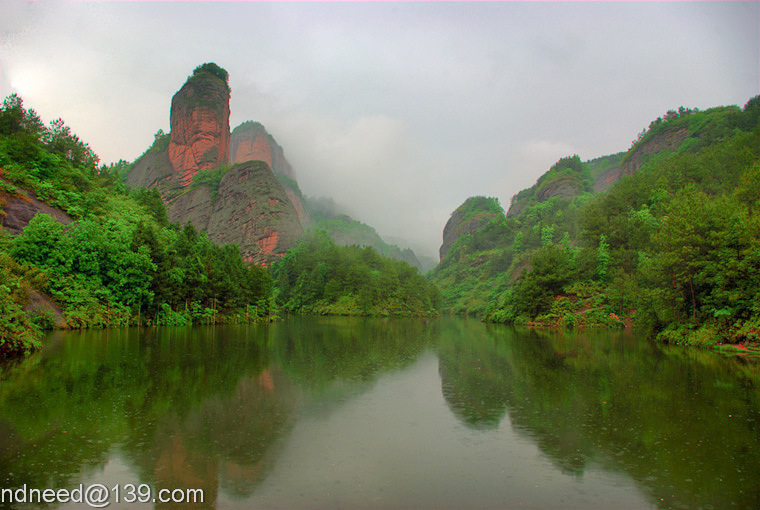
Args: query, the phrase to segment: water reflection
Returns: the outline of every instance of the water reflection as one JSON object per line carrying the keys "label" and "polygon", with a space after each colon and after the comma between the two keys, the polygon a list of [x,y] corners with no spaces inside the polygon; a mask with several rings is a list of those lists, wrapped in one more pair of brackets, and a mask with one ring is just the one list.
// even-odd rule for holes
{"label": "water reflection", "polygon": [[536,332],[458,322],[449,323],[439,336],[438,353],[443,393],[453,413],[471,428],[494,428],[506,414],[515,430],[532,439],[561,471],[581,478],[590,464],[629,474],[649,495],[651,501],[660,506],[676,508],[760,508],[760,373],[758,366],[721,358],[709,352],[660,347],[623,333],[593,332]]}
{"label": "water reflection", "polygon": [[[296,319],[271,326],[142,330],[118,330],[52,334],[44,351],[23,362],[4,367],[0,391],[0,456],[1,488],[29,487],[72,488],[84,474],[106,463],[115,446],[138,474],[140,483],[150,483],[157,489],[203,488],[206,502],[197,508],[215,508],[218,488],[235,497],[248,496],[262,480],[276,458],[278,439],[288,432],[302,392],[336,394],[330,389],[335,381],[355,381],[365,388],[378,373],[407,365],[426,347],[425,321],[371,321],[364,319],[322,320],[317,328],[313,321]],[[358,393],[356,387],[346,386],[350,394]]]}
{"label": "water reflection", "polygon": [[[85,480],[107,484],[124,483],[124,474],[102,469],[119,458],[134,483],[149,483],[156,489],[203,488],[206,501],[191,508],[245,507],[275,473],[287,492],[291,486],[280,460],[298,458],[292,443],[305,444],[315,417],[345,416],[360,424],[380,408],[392,423],[371,422],[386,443],[369,446],[372,434],[335,431],[357,440],[381,460],[389,436],[411,435],[413,427],[432,458],[448,459],[460,454],[470,441],[491,441],[495,452],[510,440],[505,425],[548,459],[552,470],[581,483],[591,483],[598,472],[617,473],[635,482],[653,505],[670,508],[760,508],[760,407],[758,366],[700,351],[660,348],[631,335],[600,333],[538,333],[460,320],[383,320],[335,318],[296,318],[272,325],[208,328],[97,331],[53,334],[44,351],[22,362],[2,367],[0,385],[0,487],[70,488]],[[397,406],[396,401],[419,389],[402,385],[423,384],[429,371],[440,383],[440,409]],[[498,458],[481,464],[470,458],[465,479],[484,481],[487,471],[521,469],[520,459]],[[344,486],[334,501],[364,501]],[[424,500],[397,500],[396,506],[425,506]],[[419,479],[432,496],[436,479]],[[398,475],[407,485],[423,471]],[[447,415],[469,433],[460,433],[447,422]],[[156,504],[156,508],[185,508],[189,505]],[[425,465],[425,459],[416,459],[410,466]],[[403,455],[404,448],[394,448],[394,455]],[[350,415],[358,408],[367,415]]]}

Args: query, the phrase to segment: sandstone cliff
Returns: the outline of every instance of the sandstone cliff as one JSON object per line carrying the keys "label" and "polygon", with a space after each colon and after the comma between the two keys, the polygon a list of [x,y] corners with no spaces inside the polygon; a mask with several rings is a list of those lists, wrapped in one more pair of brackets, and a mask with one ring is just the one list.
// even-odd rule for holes
{"label": "sandstone cliff", "polygon": [[491,220],[504,214],[503,210],[495,199],[480,196],[478,197],[470,197],[452,213],[443,230],[443,242],[439,250],[440,259],[443,260],[447,255],[449,250],[459,237],[465,234],[474,232],[491,221]]}
{"label": "sandstone cliff", "polygon": [[189,189],[169,202],[169,220],[184,223],[189,221],[197,228],[206,231],[210,239],[220,244],[237,244],[246,262],[267,265],[293,247],[303,232],[295,211],[282,186],[266,163],[261,161],[251,161],[234,165],[222,176],[216,187],[212,184],[191,185]]}
{"label": "sandstone cliff", "polygon": [[265,162],[281,182],[288,197],[295,209],[302,226],[308,225],[311,221],[309,214],[304,206],[302,194],[295,180],[295,173],[292,167],[285,157],[283,148],[277,143],[272,135],[268,133],[260,122],[246,121],[235,128],[231,133],[230,146],[231,163],[241,163],[247,161],[261,161]]}
{"label": "sandstone cliff", "polygon": [[211,72],[195,72],[172,98],[170,115],[171,137],[168,147],[168,156],[178,180],[183,187],[189,186],[197,172],[214,168],[229,161],[229,148],[230,136],[229,119],[230,113],[229,106],[230,90],[226,82]]}
{"label": "sandstone cliff", "polygon": [[[126,178],[128,185],[149,188],[156,187],[164,200],[170,220],[183,224],[191,221],[196,228],[206,231],[210,239],[220,244],[237,244],[246,262],[266,265],[292,247],[303,232],[302,222],[306,219],[297,185],[288,175],[293,175],[292,169],[285,159],[283,151],[262,128],[246,138],[244,129],[239,132],[234,145],[236,157],[230,161],[232,140],[229,128],[229,90],[226,71],[213,64],[205,64],[198,67],[172,99],[170,114],[171,134],[164,135],[159,132],[152,146],[133,165]],[[269,165],[277,165],[283,174],[276,177]]]}
{"label": "sandstone cliff", "polygon": [[285,157],[283,149],[267,131],[261,123],[246,120],[232,131],[230,139],[230,162],[235,163],[257,160],[266,162],[275,175],[283,175],[291,179],[295,179],[295,174],[290,164]]}

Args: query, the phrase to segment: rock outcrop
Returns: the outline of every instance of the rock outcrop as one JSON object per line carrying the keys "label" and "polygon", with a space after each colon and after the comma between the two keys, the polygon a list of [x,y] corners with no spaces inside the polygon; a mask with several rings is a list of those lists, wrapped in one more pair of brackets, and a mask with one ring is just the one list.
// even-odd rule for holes
{"label": "rock outcrop", "polygon": [[648,157],[661,152],[665,150],[676,151],[681,144],[689,137],[689,130],[685,128],[674,130],[669,130],[663,133],[653,136],[649,139],[639,144],[626,154],[621,164],[621,175],[631,175],[637,171],[644,163]]}
{"label": "rock outcrop", "polygon": [[295,209],[302,226],[306,226],[312,221],[304,205],[301,192],[295,181],[295,173],[292,167],[285,157],[283,148],[277,143],[272,135],[268,133],[261,123],[247,120],[235,128],[231,133],[230,146],[231,163],[239,163],[256,160],[266,162],[282,184],[288,197]]}
{"label": "rock outcrop", "polygon": [[0,196],[0,220],[4,229],[9,233],[14,235],[22,233],[23,229],[27,226],[35,215],[39,213],[50,215],[57,221],[65,225],[70,224],[73,220],[67,213],[61,210],[50,206],[38,200],[33,193],[19,189],[19,192],[13,196]]}
{"label": "rock outcrop", "polygon": [[558,179],[548,184],[537,192],[536,197],[538,202],[543,202],[551,198],[555,198],[570,199],[582,193],[583,191],[582,184],[576,180],[568,178],[569,179]]}
{"label": "rock outcrop", "polygon": [[187,187],[199,171],[208,170],[229,162],[229,148],[230,136],[229,119],[230,113],[229,106],[230,90],[226,82],[211,72],[195,72],[172,98],[170,115],[171,137],[168,147],[168,156],[180,186]]}
{"label": "rock outcrop", "polygon": [[[162,184],[159,190],[173,184],[179,187],[179,183],[174,178],[175,173],[169,158],[168,150],[164,147],[163,149],[155,144],[148,151],[135,161],[131,170],[126,178],[126,183],[131,186],[145,188],[152,188]],[[168,138],[169,135],[164,135]]]}
{"label": "rock outcrop", "polygon": [[[303,233],[302,221],[307,218],[291,168],[284,157],[284,152],[260,124],[249,123],[258,127],[246,135],[247,129],[240,130],[233,145],[229,128],[229,90],[226,71],[213,64],[205,64],[197,69],[172,99],[170,116],[171,134],[157,135],[153,146],[135,162],[126,179],[128,185],[149,188],[156,187],[164,200],[170,220],[182,224],[190,222],[197,228],[206,231],[210,239],[219,244],[237,244],[246,262],[266,265],[292,248]],[[270,165],[275,165],[282,172],[278,180]],[[230,160],[230,150],[232,145],[237,156]]]}
{"label": "rock outcrop", "polygon": [[238,126],[232,131],[230,141],[230,162],[235,163],[257,160],[266,162],[275,175],[282,175],[295,180],[295,174],[290,164],[285,157],[283,149],[259,122],[247,121]]}
{"label": "rock outcrop", "polygon": [[576,196],[593,189],[593,180],[590,169],[587,163],[583,163],[578,156],[575,155],[571,157],[562,158],[540,177],[535,185],[520,192],[513,197],[507,214],[509,218],[517,216],[528,206],[555,198],[569,200]]}
{"label": "rock outcrop", "polygon": [[595,165],[604,166],[603,172],[595,172],[596,178],[594,184],[594,192],[607,191],[619,180],[638,171],[648,158],[665,150],[676,151],[690,135],[687,127],[669,129],[662,133],[649,137],[637,143],[629,151],[599,158],[587,162],[594,172]]}
{"label": "rock outcrop", "polygon": [[594,186],[594,192],[601,192],[609,190],[614,184],[622,178],[622,170],[619,166],[610,169],[601,174],[595,181]]}
{"label": "rock outcrop", "polygon": [[210,239],[220,244],[238,244],[245,262],[267,265],[293,247],[303,232],[295,211],[282,186],[266,163],[261,161],[250,161],[232,166],[220,180],[217,189],[213,189],[211,183],[195,186],[171,201],[168,210],[170,220],[182,223],[190,221],[197,228],[206,231]]}
{"label": "rock outcrop", "polygon": [[441,261],[445,258],[451,247],[459,237],[467,233],[472,233],[488,223],[492,220],[504,214],[502,209],[494,199],[485,197],[470,197],[452,213],[443,230],[443,242],[439,250],[439,254]]}

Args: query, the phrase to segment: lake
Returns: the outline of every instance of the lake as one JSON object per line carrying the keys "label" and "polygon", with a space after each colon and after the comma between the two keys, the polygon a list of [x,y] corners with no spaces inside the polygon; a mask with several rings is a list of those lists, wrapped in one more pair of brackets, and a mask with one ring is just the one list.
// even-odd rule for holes
{"label": "lake", "polygon": [[[760,369],[757,362],[694,349],[659,346],[627,331],[537,332],[461,319],[292,318],[269,325],[117,330],[51,333],[42,351],[25,360],[2,366],[0,381],[0,488],[73,488],[98,483],[108,487],[147,484],[154,490],[203,489],[204,503],[113,503],[111,508],[321,509],[344,508],[423,509],[610,508],[760,508]],[[67,502],[49,508],[89,508],[82,503]],[[24,508],[30,505],[4,503],[6,508]]]}

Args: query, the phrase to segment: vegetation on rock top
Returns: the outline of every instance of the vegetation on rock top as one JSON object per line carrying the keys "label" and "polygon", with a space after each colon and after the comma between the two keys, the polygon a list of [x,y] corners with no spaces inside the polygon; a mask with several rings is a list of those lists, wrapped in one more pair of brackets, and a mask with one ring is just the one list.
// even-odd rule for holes
{"label": "vegetation on rock top", "polygon": [[227,71],[216,64],[212,62],[213,63],[205,63],[200,65],[195,68],[191,77],[189,78],[195,78],[205,73],[212,75],[218,78],[222,81],[228,86],[229,80],[229,76]]}

